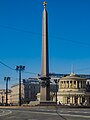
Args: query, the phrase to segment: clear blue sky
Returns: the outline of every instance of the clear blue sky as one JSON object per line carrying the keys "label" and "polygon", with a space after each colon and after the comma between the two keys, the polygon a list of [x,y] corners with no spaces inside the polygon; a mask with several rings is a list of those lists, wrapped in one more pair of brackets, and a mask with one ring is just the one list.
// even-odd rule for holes
{"label": "clear blue sky", "polygon": [[[48,21],[49,41],[49,54],[50,72],[61,73],[70,73],[71,65],[74,64],[75,73],[81,73],[90,74],[90,0],[47,0]],[[0,0],[0,61],[1,61],[13,68],[17,65],[25,65],[26,67],[26,71],[34,73],[40,73],[41,71],[41,45],[42,37],[41,39],[42,25],[42,16],[43,6],[42,4],[43,0]],[[4,66],[0,64],[0,76],[1,82],[3,81],[3,77],[6,76],[11,76],[13,82],[10,83],[12,83],[16,82],[15,80],[18,76],[16,72],[7,68]],[[23,73],[23,78],[26,78],[32,76],[32,74],[27,74]]]}

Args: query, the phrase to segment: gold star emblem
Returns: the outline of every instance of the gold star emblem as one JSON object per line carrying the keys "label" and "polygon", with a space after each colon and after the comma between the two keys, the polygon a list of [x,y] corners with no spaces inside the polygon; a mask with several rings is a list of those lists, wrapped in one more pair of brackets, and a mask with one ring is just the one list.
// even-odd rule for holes
{"label": "gold star emblem", "polygon": [[43,3],[44,7],[46,7],[47,2],[45,0]]}

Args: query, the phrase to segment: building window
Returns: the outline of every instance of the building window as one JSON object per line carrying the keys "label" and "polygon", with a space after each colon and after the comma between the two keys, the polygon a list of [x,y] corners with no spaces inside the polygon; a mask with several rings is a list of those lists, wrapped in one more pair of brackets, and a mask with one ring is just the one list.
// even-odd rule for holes
{"label": "building window", "polygon": [[74,88],[76,88],[76,81],[74,81],[73,89]]}
{"label": "building window", "polygon": [[78,104],[78,98],[79,97],[75,96],[75,104]]}
{"label": "building window", "polygon": [[67,97],[67,104],[71,103],[70,102],[70,97]]}
{"label": "building window", "polygon": [[89,104],[90,102],[90,97],[89,99]]}
{"label": "building window", "polygon": [[70,88],[72,88],[72,81],[70,81]]}
{"label": "building window", "polygon": [[76,81],[74,81],[75,86],[76,85]]}
{"label": "building window", "polygon": [[60,84],[60,88],[62,88],[62,84],[63,82],[61,80]]}
{"label": "building window", "polygon": [[85,97],[82,97],[82,103],[86,102],[85,101]]}

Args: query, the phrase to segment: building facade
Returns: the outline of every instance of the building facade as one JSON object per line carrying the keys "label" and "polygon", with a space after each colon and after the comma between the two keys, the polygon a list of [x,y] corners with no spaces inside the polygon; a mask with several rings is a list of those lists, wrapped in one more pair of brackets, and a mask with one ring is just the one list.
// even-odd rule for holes
{"label": "building facade", "polygon": [[[36,96],[39,91],[40,91],[39,82],[37,79],[38,78],[31,78],[27,79],[24,79],[21,84],[21,100],[22,104],[27,103],[29,103],[30,101],[34,101],[38,98]],[[12,86],[11,87],[12,92],[11,95],[11,103],[14,104],[18,104],[19,102],[19,84],[17,84]]]}
{"label": "building facade", "polygon": [[[0,89],[0,104],[2,105],[6,104],[6,90],[4,89]],[[9,105],[11,102],[11,90],[8,90],[8,100],[7,101]]]}
{"label": "building facade", "polygon": [[90,105],[90,92],[87,91],[87,87],[86,83],[87,79],[86,78],[82,78],[78,76],[73,73],[71,73],[71,74],[65,77],[62,77],[59,82],[59,87],[57,95],[57,102],[65,105]]}
{"label": "building facade", "polygon": [[36,101],[37,99],[37,95],[36,97],[37,94],[40,90],[40,84],[37,78],[28,78],[30,79],[23,80],[24,90],[24,103],[29,103],[31,101]]}
{"label": "building facade", "polygon": [[[11,95],[11,103],[15,105],[18,105],[19,103],[19,84],[16,84],[11,86],[11,92],[12,90]],[[23,103],[24,95],[24,86],[22,82],[21,84],[21,100]]]}

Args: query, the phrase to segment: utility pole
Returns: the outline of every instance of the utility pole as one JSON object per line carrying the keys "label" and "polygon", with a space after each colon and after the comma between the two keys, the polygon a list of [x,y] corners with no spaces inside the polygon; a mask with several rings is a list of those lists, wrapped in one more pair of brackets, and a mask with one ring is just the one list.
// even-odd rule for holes
{"label": "utility pole", "polygon": [[4,81],[6,81],[6,107],[8,104],[8,81],[10,81],[10,77],[4,77]]}
{"label": "utility pole", "polygon": [[55,79],[54,80],[55,84],[56,82],[56,105],[57,103],[57,97],[58,85],[59,80]]}
{"label": "utility pole", "polygon": [[16,70],[19,72],[19,106],[21,106],[21,73],[24,69],[25,71],[25,66],[19,65],[21,66],[16,66]]}

